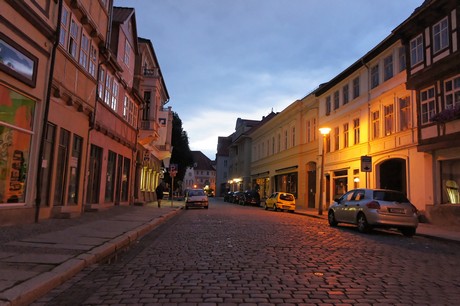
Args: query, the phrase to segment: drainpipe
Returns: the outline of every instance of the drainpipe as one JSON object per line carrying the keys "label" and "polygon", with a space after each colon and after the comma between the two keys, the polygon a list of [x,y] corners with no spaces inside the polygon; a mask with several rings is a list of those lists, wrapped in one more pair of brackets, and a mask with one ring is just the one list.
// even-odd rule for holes
{"label": "drainpipe", "polygon": [[62,12],[62,8],[63,0],[59,0],[58,5],[57,27],[56,30],[55,41],[53,45],[51,56],[50,71],[49,75],[48,86],[46,95],[45,106],[42,124],[42,128],[39,147],[37,166],[36,187],[35,212],[35,223],[38,223],[41,204],[42,188],[42,180],[41,176],[42,174],[44,145],[46,137],[46,133],[49,112],[51,91],[54,74],[54,70],[56,53],[59,43],[60,31],[60,23]]}

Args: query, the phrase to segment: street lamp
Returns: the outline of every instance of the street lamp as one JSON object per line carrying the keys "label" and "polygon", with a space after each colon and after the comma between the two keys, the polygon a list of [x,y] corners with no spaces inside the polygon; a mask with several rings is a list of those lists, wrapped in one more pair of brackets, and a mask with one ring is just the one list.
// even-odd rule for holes
{"label": "street lamp", "polygon": [[324,167],[326,148],[326,138],[329,133],[330,133],[331,129],[332,128],[323,127],[325,128],[319,128],[320,134],[323,135],[323,145],[321,159],[320,183],[320,188],[318,212],[318,216],[323,214],[323,195],[324,175]]}

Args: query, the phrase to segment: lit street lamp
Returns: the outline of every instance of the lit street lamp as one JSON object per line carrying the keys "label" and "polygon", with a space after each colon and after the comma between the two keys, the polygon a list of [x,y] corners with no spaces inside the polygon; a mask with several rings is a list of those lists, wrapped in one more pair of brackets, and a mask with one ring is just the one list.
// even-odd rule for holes
{"label": "lit street lamp", "polygon": [[323,136],[323,145],[321,157],[321,162],[320,181],[319,202],[318,211],[318,215],[322,215],[323,213],[323,195],[324,175],[324,167],[326,148],[326,138],[329,133],[330,133],[331,129],[331,128],[324,127],[319,129],[320,132]]}

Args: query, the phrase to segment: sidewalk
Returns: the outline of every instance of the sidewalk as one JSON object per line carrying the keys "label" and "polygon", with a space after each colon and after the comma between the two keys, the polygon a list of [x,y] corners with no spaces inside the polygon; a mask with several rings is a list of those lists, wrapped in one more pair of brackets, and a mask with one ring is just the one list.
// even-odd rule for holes
{"label": "sidewalk", "polygon": [[173,205],[169,202],[163,202],[160,209],[154,203],[143,206],[116,206],[106,211],[88,212],[75,219],[54,219],[44,220],[37,224],[0,228],[0,306],[19,305],[27,305],[47,292],[63,283],[91,264],[110,259],[123,249],[135,242],[161,224],[181,211],[183,203],[174,201]]}
{"label": "sidewalk", "polygon": [[[422,236],[426,237],[439,239],[443,240],[460,242],[460,228],[452,228],[436,226],[431,224],[425,223],[419,223],[416,233],[417,236]],[[312,217],[319,218],[327,220],[327,212],[323,212],[323,215],[318,215],[317,210],[313,209],[308,210],[296,213],[306,215]]]}
{"label": "sidewalk", "polygon": [[[72,219],[54,219],[44,220],[37,224],[0,228],[0,306],[27,305],[52,289],[58,286],[75,275],[87,266],[104,260],[108,260],[158,226],[181,211],[184,202],[172,202],[167,201],[159,209],[154,203],[143,206],[116,206],[105,211],[86,213],[80,217]],[[444,229],[428,224],[420,224],[417,230],[417,235],[425,236],[440,239],[460,242],[460,231],[455,231]],[[297,213],[312,217],[326,219],[326,215],[318,216],[317,211],[311,210]]]}

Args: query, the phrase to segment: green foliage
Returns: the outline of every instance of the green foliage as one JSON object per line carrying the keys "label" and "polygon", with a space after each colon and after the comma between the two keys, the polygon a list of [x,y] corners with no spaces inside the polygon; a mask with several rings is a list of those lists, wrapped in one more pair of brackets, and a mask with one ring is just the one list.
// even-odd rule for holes
{"label": "green foliage", "polygon": [[[182,121],[177,113],[173,111],[172,133],[172,137],[171,142],[173,149],[170,164],[178,164],[178,171],[174,180],[174,191],[178,186],[178,182],[184,181],[183,180],[185,173],[187,167],[193,166],[193,157],[189,145],[189,141],[188,137],[187,132],[183,130]],[[168,172],[165,175],[165,181],[170,183],[171,179]]]}

